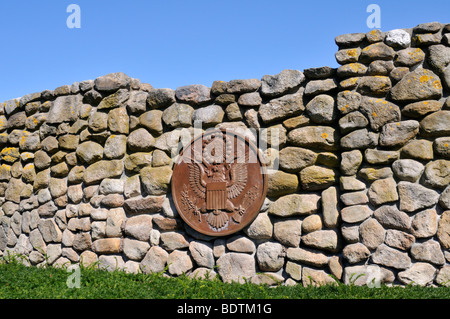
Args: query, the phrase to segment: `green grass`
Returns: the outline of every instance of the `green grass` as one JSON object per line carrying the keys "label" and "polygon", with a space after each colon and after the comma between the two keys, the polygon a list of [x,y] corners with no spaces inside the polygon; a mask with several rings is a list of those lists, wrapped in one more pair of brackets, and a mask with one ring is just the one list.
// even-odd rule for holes
{"label": "green grass", "polygon": [[68,288],[67,281],[72,274],[66,269],[27,267],[17,262],[0,264],[0,299],[7,299],[450,299],[450,288],[446,287],[429,288],[416,286],[400,287],[388,287],[372,288],[341,284],[333,286],[316,287],[288,286],[269,287],[247,283],[243,284],[226,284],[217,279],[211,280],[194,280],[184,276],[169,279],[161,274],[129,274],[122,271],[108,272],[95,269],[84,268],[80,269],[80,288]]}

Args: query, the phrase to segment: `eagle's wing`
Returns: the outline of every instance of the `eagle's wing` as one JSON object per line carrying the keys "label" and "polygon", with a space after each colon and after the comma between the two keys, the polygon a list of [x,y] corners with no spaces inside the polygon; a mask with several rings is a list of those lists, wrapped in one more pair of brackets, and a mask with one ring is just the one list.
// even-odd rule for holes
{"label": "eagle's wing", "polygon": [[206,197],[206,188],[203,181],[204,175],[205,174],[202,168],[201,169],[201,164],[195,163],[188,163],[189,171],[189,180],[191,188],[192,188],[197,196],[203,199]]}
{"label": "eagle's wing", "polygon": [[235,163],[231,165],[231,180],[229,184],[227,186],[228,198],[231,199],[238,197],[245,187],[247,182],[248,175],[247,166],[245,163]]}

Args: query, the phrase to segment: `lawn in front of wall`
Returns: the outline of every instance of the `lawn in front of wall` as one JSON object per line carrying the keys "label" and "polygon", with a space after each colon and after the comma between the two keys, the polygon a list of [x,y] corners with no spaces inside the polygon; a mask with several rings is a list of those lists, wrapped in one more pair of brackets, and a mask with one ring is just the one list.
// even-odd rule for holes
{"label": "lawn in front of wall", "polygon": [[121,271],[110,272],[91,268],[78,268],[79,272],[49,267],[42,268],[25,266],[16,261],[11,263],[0,263],[0,299],[450,299],[450,287],[423,287],[411,285],[404,287],[400,286],[373,288],[339,284],[320,287],[286,286],[269,287],[264,285],[229,283],[224,283],[218,279],[206,280],[191,279],[186,276],[168,278],[161,274],[132,274]]}

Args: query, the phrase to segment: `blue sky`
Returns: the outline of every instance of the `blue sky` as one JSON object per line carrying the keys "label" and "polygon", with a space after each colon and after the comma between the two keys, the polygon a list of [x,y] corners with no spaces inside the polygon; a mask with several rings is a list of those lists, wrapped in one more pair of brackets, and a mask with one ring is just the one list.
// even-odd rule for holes
{"label": "blue sky", "polygon": [[[210,87],[214,80],[228,81],[234,79],[260,78],[266,74],[275,74],[285,69],[303,70],[312,67],[326,66],[337,67],[334,55],[337,48],[334,42],[335,36],[346,33],[371,31],[366,24],[368,5],[374,3],[381,7],[381,30],[386,31],[398,28],[411,28],[422,22],[437,21],[450,24],[450,0],[407,1],[353,0],[348,1],[252,0],[130,0],[126,1],[108,0],[1,0],[0,5],[0,101],[6,100],[76,82],[91,79],[113,72],[122,72],[158,88],[173,88],[190,84],[203,84]],[[71,3],[79,5],[81,12],[81,29],[69,29],[65,23],[70,14],[65,11]]]}

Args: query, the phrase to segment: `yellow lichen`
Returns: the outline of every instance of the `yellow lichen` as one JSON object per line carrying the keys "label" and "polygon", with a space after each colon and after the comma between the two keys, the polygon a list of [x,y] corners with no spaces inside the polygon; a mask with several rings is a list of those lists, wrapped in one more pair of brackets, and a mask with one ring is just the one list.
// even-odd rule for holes
{"label": "yellow lichen", "polygon": [[328,134],[324,132],[324,133],[321,134],[321,137],[325,139],[328,137]]}

